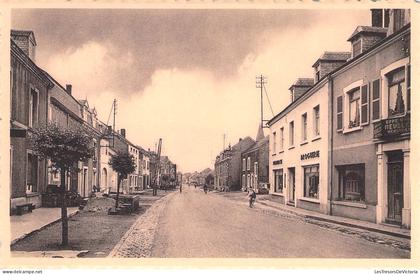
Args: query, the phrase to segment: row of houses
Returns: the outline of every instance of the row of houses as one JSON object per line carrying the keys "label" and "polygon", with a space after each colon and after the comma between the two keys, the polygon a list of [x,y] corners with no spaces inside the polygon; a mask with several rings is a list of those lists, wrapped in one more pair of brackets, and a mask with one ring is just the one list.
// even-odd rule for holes
{"label": "row of houses", "polygon": [[269,158],[269,136],[264,136],[262,125],[259,126],[257,135],[255,140],[248,136],[244,138],[240,138],[238,142],[232,146],[230,145],[219,154],[216,156],[214,168],[215,168],[214,185],[215,189],[223,191],[245,190],[251,187],[260,193],[260,190],[269,188],[269,175],[268,177],[269,166],[268,162]]}
{"label": "row of houses", "polygon": [[323,213],[379,223],[388,223],[397,224],[409,228],[411,224],[410,185],[409,179],[411,90],[410,79],[410,11],[401,9],[385,10],[376,9],[371,11],[372,26],[358,26],[348,39],[351,44],[351,52],[326,52],[313,64],[314,78],[299,78],[290,86],[291,103],[267,123],[270,129],[269,176],[271,195],[280,203]]}
{"label": "row of houses", "polygon": [[313,64],[314,78],[299,78],[289,87],[291,103],[266,123],[271,135],[264,137],[261,125],[255,141],[249,137],[239,139],[238,143],[223,150],[215,159],[215,188],[219,190],[244,190],[251,187],[258,191],[267,188],[272,199],[282,204],[328,214],[379,223],[391,223],[409,228],[411,224],[410,184],[409,177],[411,92],[410,75],[410,10],[394,9],[372,9],[371,14],[372,26],[358,26],[348,39],[351,44],[351,52],[324,52]]}
{"label": "row of houses", "polygon": [[[108,163],[111,156],[121,152],[130,153],[134,157],[136,164],[136,169],[122,184],[124,193],[140,191],[148,188],[157,172],[159,156],[154,152],[144,149],[128,140],[126,130],[122,129],[118,131],[99,120],[95,108],[90,106],[87,100],[77,100],[72,94],[72,85],[63,86],[48,73],[37,65],[35,57],[37,43],[33,31],[12,30],[10,42],[10,86],[11,90],[10,113],[10,203],[12,212],[18,204],[31,203],[38,207],[42,206],[42,194],[46,192],[49,185],[60,185],[59,175],[50,170],[48,160],[39,159],[31,149],[29,139],[35,128],[54,123],[65,128],[77,128],[83,125],[93,136],[92,145],[95,149],[94,156],[88,160],[77,164],[79,172],[73,171],[67,175],[67,182],[68,190],[79,194],[83,197],[89,197],[93,191],[103,190],[109,192],[115,192],[117,184],[117,175]],[[161,174],[172,174],[173,171],[162,170]],[[161,164],[163,170],[167,165]]]}

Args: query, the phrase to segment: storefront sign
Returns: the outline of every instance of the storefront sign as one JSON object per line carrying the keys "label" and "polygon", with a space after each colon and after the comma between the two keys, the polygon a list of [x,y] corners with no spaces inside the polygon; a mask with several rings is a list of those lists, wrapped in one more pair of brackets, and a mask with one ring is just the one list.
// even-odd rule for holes
{"label": "storefront sign", "polygon": [[281,165],[282,164],[282,160],[275,160],[277,161],[273,161],[273,165]]}
{"label": "storefront sign", "polygon": [[320,157],[320,151],[318,150],[316,151],[315,151],[307,153],[301,155],[301,160],[305,160],[309,159],[316,158]]}

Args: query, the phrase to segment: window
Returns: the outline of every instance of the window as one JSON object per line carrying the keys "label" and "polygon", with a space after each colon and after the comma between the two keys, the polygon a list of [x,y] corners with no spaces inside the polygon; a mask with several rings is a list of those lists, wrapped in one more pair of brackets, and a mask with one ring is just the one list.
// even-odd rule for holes
{"label": "window", "polygon": [[319,66],[320,68],[319,64],[315,69],[315,82],[318,82],[320,79],[320,73]]}
{"label": "window", "polygon": [[380,114],[380,80],[378,79],[372,82],[372,121],[374,121],[379,120],[381,115]]}
{"label": "window", "polygon": [[319,165],[314,165],[312,166],[308,166],[304,167],[304,197],[319,199]]}
{"label": "window", "polygon": [[250,166],[251,160],[249,156],[247,159],[247,168],[248,172],[250,170]]}
{"label": "window", "polygon": [[254,162],[254,175],[257,179],[258,171],[258,162]]}
{"label": "window", "polygon": [[307,113],[304,113],[302,116],[302,141],[306,141],[307,139]]}
{"label": "window", "polygon": [[283,150],[284,148],[284,128],[283,126],[280,130],[280,149]]}
{"label": "window", "polygon": [[338,97],[337,98],[337,130],[342,130],[343,128],[343,98],[344,97],[340,96]]}
{"label": "window", "polygon": [[348,93],[349,103],[349,123],[348,127],[351,128],[360,126],[360,89],[359,87],[352,90]]}
{"label": "window", "polygon": [[31,88],[30,91],[29,110],[29,126],[32,127],[36,126],[38,121],[38,105],[39,107],[38,93],[36,89]]}
{"label": "window", "polygon": [[293,121],[289,123],[289,145],[290,147],[294,146],[294,121]]}
{"label": "window", "polygon": [[246,169],[246,160],[247,159],[243,158],[242,163],[242,170],[245,171]]}
{"label": "window", "polygon": [[387,75],[388,81],[388,110],[389,116],[394,116],[404,114],[406,110],[407,102],[407,96],[405,84],[405,72],[404,68],[391,72]]}
{"label": "window", "polygon": [[314,115],[314,135],[315,137],[320,135],[320,109],[319,105],[315,107],[314,107],[313,111]]}
{"label": "window", "polygon": [[273,145],[272,149],[273,147],[273,152],[271,153],[275,154],[276,152],[276,132],[273,132]]}
{"label": "window", "polygon": [[281,169],[279,170],[274,170],[274,178],[275,192],[282,193],[283,193],[283,170]]}
{"label": "window", "polygon": [[368,85],[364,85],[361,89],[361,125],[365,125],[369,123],[369,98]]}
{"label": "window", "polygon": [[341,200],[352,201],[364,201],[365,197],[364,192],[365,184],[364,177],[365,171],[364,164],[359,164],[357,165],[352,165],[342,166],[338,168],[339,172],[339,197]]}
{"label": "window", "polygon": [[360,54],[362,49],[362,44],[361,40],[357,40],[359,41],[354,42],[352,46],[352,56],[354,57]]}

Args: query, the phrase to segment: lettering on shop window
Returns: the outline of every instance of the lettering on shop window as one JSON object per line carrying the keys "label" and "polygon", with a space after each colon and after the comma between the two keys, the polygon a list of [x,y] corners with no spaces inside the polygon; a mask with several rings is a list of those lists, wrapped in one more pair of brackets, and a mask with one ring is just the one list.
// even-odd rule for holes
{"label": "lettering on shop window", "polygon": [[316,151],[315,151],[307,153],[301,155],[301,160],[305,160],[309,159],[316,158],[320,157],[320,151],[318,150]]}

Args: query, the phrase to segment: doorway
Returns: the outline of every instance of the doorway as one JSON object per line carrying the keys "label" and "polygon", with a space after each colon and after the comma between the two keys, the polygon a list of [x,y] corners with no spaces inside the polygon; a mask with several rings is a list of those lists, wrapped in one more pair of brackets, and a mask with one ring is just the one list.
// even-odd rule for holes
{"label": "doorway", "polygon": [[287,203],[291,205],[294,205],[295,203],[295,168],[288,168],[288,199]]}
{"label": "doorway", "polygon": [[388,213],[386,221],[390,223],[401,224],[402,219],[403,197],[403,155],[402,151],[397,151],[388,153],[388,160],[387,164],[388,174],[387,186],[388,202]]}

